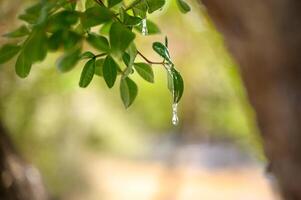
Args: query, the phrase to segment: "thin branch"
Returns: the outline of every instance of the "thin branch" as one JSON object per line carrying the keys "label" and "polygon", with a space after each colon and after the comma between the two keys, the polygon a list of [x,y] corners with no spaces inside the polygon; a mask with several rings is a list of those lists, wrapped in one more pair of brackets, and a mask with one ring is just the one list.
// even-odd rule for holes
{"label": "thin branch", "polygon": [[141,52],[137,50],[138,55],[140,55],[147,63],[152,64],[157,64],[162,65],[166,64],[164,61],[160,62],[155,62],[150,60],[144,56]]}
{"label": "thin branch", "polygon": [[98,54],[94,56],[94,58],[106,56],[108,54],[106,53],[100,53],[102,54]]}

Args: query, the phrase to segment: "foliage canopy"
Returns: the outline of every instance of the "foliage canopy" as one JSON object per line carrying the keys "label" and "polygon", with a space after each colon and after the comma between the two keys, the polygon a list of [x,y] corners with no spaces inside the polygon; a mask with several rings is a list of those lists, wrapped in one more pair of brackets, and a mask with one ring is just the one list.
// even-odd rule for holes
{"label": "foliage canopy", "polygon": [[[129,107],[136,98],[138,91],[138,86],[130,77],[135,71],[145,80],[151,83],[154,83],[154,74],[152,69],[152,65],[162,65],[166,69],[168,77],[168,87],[172,94],[174,103],[178,103],[182,96],[184,88],[183,80],[180,74],[175,68],[169,53],[167,37],[164,44],[160,42],[153,42],[153,50],[162,57],[162,61],[158,62],[149,61],[136,47],[135,42],[136,34],[140,34],[144,35],[161,33],[159,27],[153,22],[147,19],[148,15],[158,10],[162,9],[165,4],[165,0],[135,0],[128,5],[122,0],[85,0],[82,7],[82,1],[70,0],[41,0],[27,9],[18,17],[25,22],[17,29],[4,35],[9,38],[17,38],[17,43],[10,43],[3,45],[0,49],[0,65],[17,56],[15,67],[16,74],[22,78],[26,78],[30,73],[33,64],[44,60],[48,52],[63,50],[64,54],[57,59],[57,68],[62,72],[67,72],[73,69],[80,60],[86,60],[80,77],[79,86],[84,88],[88,86],[93,79],[94,75],[101,76],[109,88],[113,87],[118,77],[120,77],[120,95],[125,107]],[[184,0],[176,0],[180,10],[184,13],[190,11],[189,5]],[[95,51],[85,51],[82,46],[86,41]],[[141,56],[146,62],[135,62],[137,55]]]}

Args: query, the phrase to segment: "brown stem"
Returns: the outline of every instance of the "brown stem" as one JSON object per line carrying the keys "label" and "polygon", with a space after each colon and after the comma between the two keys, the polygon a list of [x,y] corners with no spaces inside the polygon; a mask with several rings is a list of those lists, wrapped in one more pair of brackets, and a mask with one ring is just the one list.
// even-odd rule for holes
{"label": "brown stem", "polygon": [[144,56],[141,52],[137,50],[138,55],[140,55],[147,63],[152,64],[156,64],[163,65],[166,63],[164,61],[160,62],[155,62],[150,60]]}

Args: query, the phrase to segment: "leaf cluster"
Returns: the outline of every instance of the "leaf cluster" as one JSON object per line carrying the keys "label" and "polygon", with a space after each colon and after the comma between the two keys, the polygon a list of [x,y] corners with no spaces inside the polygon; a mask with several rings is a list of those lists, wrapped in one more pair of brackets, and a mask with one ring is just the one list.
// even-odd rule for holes
{"label": "leaf cluster", "polygon": [[[119,78],[120,95],[125,107],[129,107],[136,98],[138,91],[138,85],[132,80],[131,76],[135,71],[145,80],[151,83],[154,83],[154,75],[152,65],[157,64],[164,66],[168,74],[169,88],[173,96],[173,101],[178,103],[183,93],[184,86],[182,77],[174,67],[168,50],[167,39],[165,44],[158,42],[153,43],[153,50],[162,57],[162,61],[158,62],[153,62],[147,59],[141,52],[137,50],[135,43],[136,34],[141,34],[146,27],[148,30],[148,34],[156,34],[160,33],[159,27],[153,22],[147,19],[148,15],[158,10],[162,9],[165,4],[165,0],[135,0],[127,6],[124,0],[84,0],[84,8],[79,5],[81,1],[72,0],[43,0],[26,9],[18,18],[25,23],[13,31],[2,35],[5,37],[12,38],[15,43],[10,43],[3,45],[0,49],[0,64],[4,63],[16,56],[15,70],[17,75],[22,78],[26,78],[30,74],[33,64],[44,60],[48,52],[59,51],[64,53],[56,60],[56,65],[59,71],[63,72],[67,72],[73,69],[81,59],[85,61],[80,77],[79,86],[85,88],[90,84],[95,75],[102,77],[109,88],[113,87]],[[185,13],[190,10],[189,5],[183,0],[176,0],[181,11]],[[146,61],[144,62],[135,62],[138,54]],[[89,51],[84,50],[85,43],[90,45],[93,50]]]}

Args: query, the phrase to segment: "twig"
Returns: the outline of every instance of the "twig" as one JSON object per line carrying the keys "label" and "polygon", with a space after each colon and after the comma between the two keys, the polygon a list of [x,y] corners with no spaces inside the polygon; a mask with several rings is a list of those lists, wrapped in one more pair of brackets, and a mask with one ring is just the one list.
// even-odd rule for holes
{"label": "twig", "polygon": [[165,65],[166,63],[164,61],[160,62],[155,62],[150,60],[144,56],[141,52],[137,50],[138,55],[140,55],[146,62],[150,64],[154,64]]}

